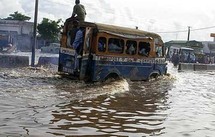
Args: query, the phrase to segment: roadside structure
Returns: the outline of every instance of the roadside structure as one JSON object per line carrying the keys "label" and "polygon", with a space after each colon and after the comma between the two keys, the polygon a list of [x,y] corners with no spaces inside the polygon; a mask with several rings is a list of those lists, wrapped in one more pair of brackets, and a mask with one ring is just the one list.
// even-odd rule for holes
{"label": "roadside structure", "polygon": [[13,45],[15,45],[17,49],[17,50],[24,51],[30,51],[31,49],[32,44],[33,28],[33,22],[20,21],[14,20],[4,20],[0,19],[0,34],[8,35],[12,38],[13,42]]}

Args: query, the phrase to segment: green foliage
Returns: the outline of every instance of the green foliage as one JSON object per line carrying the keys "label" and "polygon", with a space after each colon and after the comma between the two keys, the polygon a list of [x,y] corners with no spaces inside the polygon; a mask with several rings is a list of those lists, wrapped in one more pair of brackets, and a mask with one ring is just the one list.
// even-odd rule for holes
{"label": "green foliage", "polygon": [[37,30],[38,28],[38,33],[42,36],[40,37],[48,41],[57,41],[58,37],[59,32],[60,34],[61,26],[58,24],[63,20],[59,19],[58,21],[53,21],[46,18],[43,18],[42,22],[39,24],[38,25]]}
{"label": "green foliage", "polygon": [[5,18],[5,20],[16,20],[23,21],[27,21],[31,19],[29,16],[26,16],[22,14],[17,11],[12,14],[9,14],[10,17]]}

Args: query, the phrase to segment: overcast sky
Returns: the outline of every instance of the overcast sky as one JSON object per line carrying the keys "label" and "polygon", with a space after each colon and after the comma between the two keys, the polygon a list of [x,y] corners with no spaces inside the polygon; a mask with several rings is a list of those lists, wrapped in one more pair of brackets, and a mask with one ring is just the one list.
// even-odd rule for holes
{"label": "overcast sky", "polygon": [[[86,21],[93,22],[98,22],[107,24],[111,24],[134,28],[137,26],[142,30],[156,32],[161,35],[164,41],[177,40],[187,40],[187,34],[188,26],[191,26],[190,40],[207,41],[211,41],[214,39],[210,37],[210,33],[215,32],[215,0],[206,0],[202,1],[196,0],[81,0],[81,3],[86,7],[87,13]],[[42,18],[49,18],[53,20],[61,19],[65,20],[67,18],[71,16],[72,11],[75,1],[76,0],[39,0],[39,7],[38,22],[41,22]],[[35,0],[0,0],[0,18],[6,18],[12,13],[16,11],[31,17],[31,20],[33,23],[34,15]]]}

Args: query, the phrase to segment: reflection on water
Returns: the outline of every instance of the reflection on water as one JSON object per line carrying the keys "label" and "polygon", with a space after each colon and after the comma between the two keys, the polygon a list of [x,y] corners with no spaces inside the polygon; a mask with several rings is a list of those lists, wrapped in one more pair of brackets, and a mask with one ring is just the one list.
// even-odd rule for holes
{"label": "reflection on water", "polygon": [[215,99],[215,89],[212,83],[215,79],[215,72],[182,72],[178,73],[176,68],[170,65],[169,70],[170,75],[148,82],[133,82],[123,79],[113,82],[86,84],[80,81],[72,81],[66,78],[62,78],[53,71],[45,68],[35,69],[26,68],[9,70],[3,69],[0,70],[0,112],[1,116],[0,123],[0,136],[68,136],[123,136],[139,137],[146,136],[165,136],[163,137],[182,136],[212,136],[215,132]]}
{"label": "reflection on water", "polygon": [[154,83],[159,88],[158,81],[150,84],[146,84],[144,88],[144,83],[131,83],[132,85],[129,92],[121,93],[117,93],[111,96],[107,95],[103,95],[91,100],[72,101],[66,104],[61,104],[57,110],[53,112],[52,124],[56,126],[52,132],[52,134],[71,135],[100,135],[133,136],[143,136],[148,134],[157,135],[162,134],[162,129],[165,129],[162,125],[164,120],[166,119],[166,115],[165,111],[167,108],[167,104],[165,95],[167,94],[166,90],[160,91],[156,90],[152,91],[148,94],[146,92]]}

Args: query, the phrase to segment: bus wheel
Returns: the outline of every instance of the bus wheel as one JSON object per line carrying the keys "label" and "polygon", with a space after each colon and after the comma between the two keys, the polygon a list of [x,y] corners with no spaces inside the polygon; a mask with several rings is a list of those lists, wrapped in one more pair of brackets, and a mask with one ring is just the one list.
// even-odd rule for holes
{"label": "bus wheel", "polygon": [[158,73],[154,73],[150,75],[149,80],[156,79],[158,78],[159,74]]}
{"label": "bus wheel", "polygon": [[120,78],[118,74],[114,73],[111,73],[105,77],[104,81],[111,81],[118,80]]}

